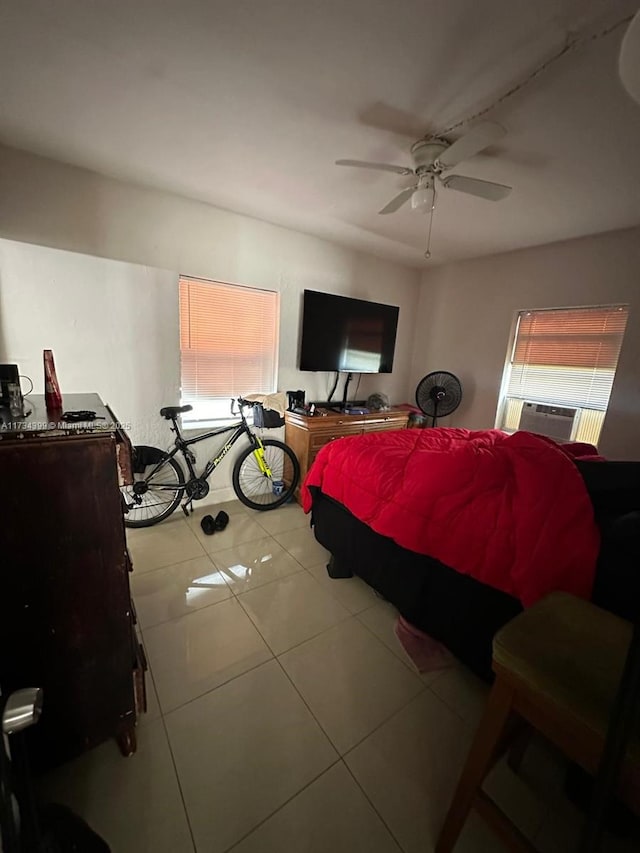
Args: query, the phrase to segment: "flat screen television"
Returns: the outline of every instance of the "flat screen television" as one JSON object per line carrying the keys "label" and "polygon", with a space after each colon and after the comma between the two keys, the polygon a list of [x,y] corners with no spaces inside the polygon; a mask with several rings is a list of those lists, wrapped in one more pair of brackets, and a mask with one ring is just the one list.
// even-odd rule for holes
{"label": "flat screen television", "polygon": [[300,354],[300,369],[311,371],[338,371],[360,373],[391,373],[393,365],[399,308],[389,305],[309,290],[304,290],[303,315]]}

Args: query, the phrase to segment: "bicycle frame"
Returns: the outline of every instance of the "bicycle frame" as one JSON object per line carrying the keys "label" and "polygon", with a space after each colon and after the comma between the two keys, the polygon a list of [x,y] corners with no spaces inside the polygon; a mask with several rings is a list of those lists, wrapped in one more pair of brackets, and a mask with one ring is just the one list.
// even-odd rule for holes
{"label": "bicycle frame", "polygon": [[[145,479],[150,480],[158,470],[180,451],[188,468],[190,479],[202,479],[207,480],[242,435],[246,435],[253,448],[259,468],[264,475],[271,477],[272,473],[265,460],[263,442],[251,429],[247,423],[243,408],[243,403],[239,401],[239,407],[240,423],[217,428],[186,440],[182,435],[176,418],[171,419],[173,425],[170,428],[176,435],[173,449],[156,465]],[[202,473],[198,475],[194,467],[195,456],[188,450],[189,446],[226,433],[232,433],[216,455],[209,460]],[[175,491],[176,485],[163,485],[159,484],[153,488]],[[235,415],[233,404],[232,400],[232,415]]]}

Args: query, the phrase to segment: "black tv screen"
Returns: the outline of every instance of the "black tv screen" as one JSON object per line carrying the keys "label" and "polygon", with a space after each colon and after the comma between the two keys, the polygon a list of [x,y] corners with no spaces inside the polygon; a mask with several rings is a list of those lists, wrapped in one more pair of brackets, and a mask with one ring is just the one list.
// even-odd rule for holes
{"label": "black tv screen", "polygon": [[317,371],[338,371],[364,373],[391,373],[393,364],[399,307],[309,290],[305,290],[304,294],[300,365],[300,370]]}

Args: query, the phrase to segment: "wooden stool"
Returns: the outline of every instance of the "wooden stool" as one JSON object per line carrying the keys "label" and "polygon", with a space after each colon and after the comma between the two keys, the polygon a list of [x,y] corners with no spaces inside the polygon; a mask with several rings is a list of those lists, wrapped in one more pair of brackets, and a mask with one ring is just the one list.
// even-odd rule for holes
{"label": "wooden stool", "polygon": [[[633,629],[630,623],[589,603],[563,593],[554,593],[519,615],[496,634],[493,646],[493,667],[496,677],[483,718],[473,743],[436,846],[436,853],[449,853],[454,847],[470,810],[475,807],[511,850],[533,852],[535,848],[481,788],[483,781],[500,756],[513,741],[513,735],[524,722],[537,730],[556,745],[566,756],[592,774],[597,771],[606,737],[609,717],[620,682]],[[637,813],[638,809],[637,787],[640,758],[640,722],[635,718],[620,777],[619,793]]]}

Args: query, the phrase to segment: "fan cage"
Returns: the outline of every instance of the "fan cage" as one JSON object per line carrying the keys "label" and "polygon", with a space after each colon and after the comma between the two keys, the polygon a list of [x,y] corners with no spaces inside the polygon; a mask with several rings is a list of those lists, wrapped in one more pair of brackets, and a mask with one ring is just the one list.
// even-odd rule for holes
{"label": "fan cage", "polygon": [[460,404],[462,396],[462,387],[459,379],[453,374],[448,371],[435,371],[423,377],[416,388],[416,403],[423,413],[432,419],[432,425],[435,426],[437,418],[449,416],[457,409]]}

